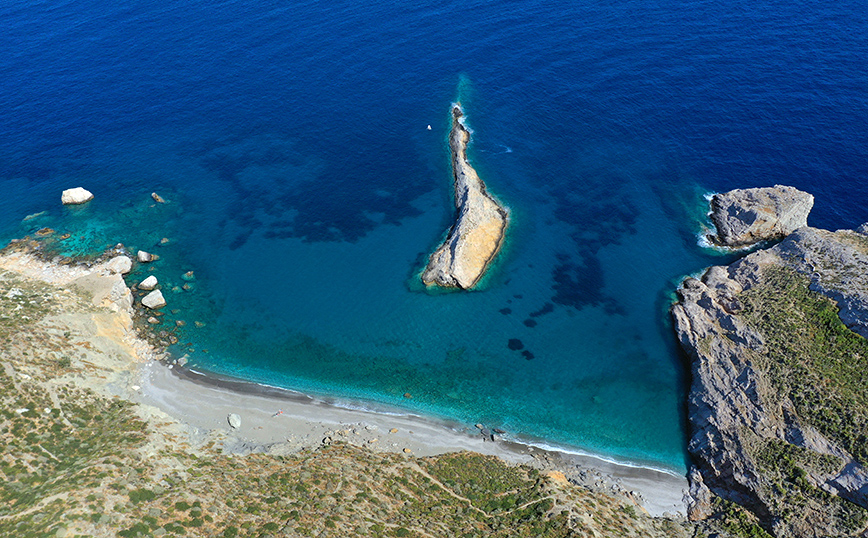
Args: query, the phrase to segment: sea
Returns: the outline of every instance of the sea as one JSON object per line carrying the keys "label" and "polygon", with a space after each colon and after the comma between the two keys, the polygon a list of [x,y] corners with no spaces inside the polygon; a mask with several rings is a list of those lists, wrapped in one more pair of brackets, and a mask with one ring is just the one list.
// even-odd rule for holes
{"label": "sea", "polygon": [[[169,349],[199,371],[297,391],[343,406],[407,413],[503,430],[508,439],[682,473],[687,469],[685,398],[690,370],[677,344],[668,311],[682,278],[739,256],[706,246],[708,194],[738,188],[786,184],[812,193],[817,200],[808,224],[829,229],[852,228],[868,220],[868,10],[857,0],[606,1],[574,0],[435,1],[196,0],[6,0],[0,4],[0,244],[52,227],[45,246],[65,255],[90,256],[116,244],[160,255],[158,261],[137,266],[127,279],[132,287],[152,272],[169,302],[156,330],[170,331],[179,341]],[[455,215],[447,139],[453,102],[461,102],[472,137],[468,156],[491,193],[510,209],[506,244],[476,290],[427,290],[418,279],[429,255],[444,238]],[[61,206],[61,191],[80,186],[95,194],[84,206]]]}

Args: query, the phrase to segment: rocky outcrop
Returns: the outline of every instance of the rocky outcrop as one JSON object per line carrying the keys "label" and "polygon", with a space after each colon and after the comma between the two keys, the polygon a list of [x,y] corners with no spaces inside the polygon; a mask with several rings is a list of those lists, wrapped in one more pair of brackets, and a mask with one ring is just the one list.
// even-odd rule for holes
{"label": "rocky outcrop", "polygon": [[807,226],[807,217],[813,206],[814,199],[812,195],[792,187],[776,185],[772,187],[733,190],[722,194],[716,194],[712,197],[710,218],[716,228],[717,234],[707,236],[713,244],[729,247],[746,247],[762,241],[782,239],[797,229]]}
{"label": "rocky outcrop", "polygon": [[92,193],[81,187],[77,187],[71,189],[63,190],[61,200],[64,205],[74,205],[86,203],[95,197]]}
{"label": "rocky outcrop", "polygon": [[455,221],[444,243],[430,256],[428,264],[421,277],[424,284],[455,288],[469,289],[477,284],[502,245],[508,220],[508,211],[486,192],[485,185],[467,160],[466,149],[471,135],[462,121],[463,113],[460,105],[455,104],[452,109],[453,123],[449,139],[452,158],[455,198],[457,213]]}
{"label": "rocky outcrop", "polygon": [[[789,299],[781,285],[768,279],[775,270],[788,271],[809,284],[809,288],[837,301],[844,324],[865,337],[868,332],[868,237],[847,229],[834,232],[802,227],[775,247],[756,252],[726,267],[710,267],[701,278],[686,278],[678,292],[680,301],[671,308],[679,341],[691,360],[692,383],[688,399],[690,430],[689,450],[699,470],[691,474],[692,490],[691,515],[699,519],[709,514],[707,500],[702,494],[706,486],[716,495],[751,509],[778,536],[841,535],[835,509],[812,505],[808,500],[794,516],[782,517],[782,507],[790,500],[782,500],[768,474],[770,447],[799,455],[803,459],[786,460],[802,473],[794,489],[814,487],[868,509],[868,471],[839,441],[820,432],[823,425],[799,415],[799,407],[773,376],[781,373],[781,366],[768,362],[771,355],[793,363],[794,376],[807,372],[799,356],[803,345],[795,336],[766,332],[756,322],[757,316],[775,316],[775,312],[750,312],[745,302],[751,294],[764,290],[786,303]],[[795,315],[781,325],[811,335],[811,327],[797,325],[806,322]],[[768,346],[780,346],[791,338],[793,347],[772,355]],[[822,400],[827,387],[815,387]],[[811,524],[811,518],[821,517],[823,523]]]}

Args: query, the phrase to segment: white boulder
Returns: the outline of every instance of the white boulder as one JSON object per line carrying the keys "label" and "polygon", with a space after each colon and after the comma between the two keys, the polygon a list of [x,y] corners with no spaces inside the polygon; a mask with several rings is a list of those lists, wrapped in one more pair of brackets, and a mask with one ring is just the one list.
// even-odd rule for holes
{"label": "white boulder", "polygon": [[139,289],[148,291],[152,290],[157,286],[158,282],[157,278],[153,275],[150,275],[142,281],[138,286]]}
{"label": "white boulder", "polygon": [[95,197],[92,193],[81,187],[77,187],[72,189],[63,190],[61,200],[64,205],[69,205],[82,204],[91,200]]}
{"label": "white boulder", "polygon": [[238,414],[230,413],[227,418],[229,424],[233,429],[237,429],[241,427],[241,418]]}
{"label": "white boulder", "polygon": [[106,269],[113,274],[126,274],[130,272],[132,268],[132,261],[129,257],[121,255],[113,258],[106,263]]}
{"label": "white boulder", "polygon": [[152,309],[158,309],[163,307],[167,304],[160,290],[151,291],[151,292],[142,298],[142,304],[146,307]]}

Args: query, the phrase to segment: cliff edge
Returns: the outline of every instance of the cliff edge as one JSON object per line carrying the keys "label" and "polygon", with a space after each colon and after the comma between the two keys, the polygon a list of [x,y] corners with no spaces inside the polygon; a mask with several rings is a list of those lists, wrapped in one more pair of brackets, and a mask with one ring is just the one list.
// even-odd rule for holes
{"label": "cliff edge", "polygon": [[471,134],[462,122],[463,112],[459,104],[452,107],[453,122],[449,138],[451,152],[457,213],[455,221],[444,243],[430,256],[428,264],[421,277],[426,286],[435,285],[443,287],[469,289],[476,285],[501,247],[508,221],[508,211],[487,193],[485,185],[467,159],[466,150]]}
{"label": "cliff edge", "polygon": [[868,236],[853,230],[826,231],[803,226],[773,248],[760,250],[728,266],[710,267],[700,279],[687,278],[678,291],[679,302],[672,307],[675,328],[682,347],[690,357],[692,381],[687,403],[690,428],[689,451],[696,465],[691,474],[691,520],[702,520],[720,511],[722,503],[734,503],[751,511],[765,530],[776,536],[864,536],[868,523],[868,340]]}

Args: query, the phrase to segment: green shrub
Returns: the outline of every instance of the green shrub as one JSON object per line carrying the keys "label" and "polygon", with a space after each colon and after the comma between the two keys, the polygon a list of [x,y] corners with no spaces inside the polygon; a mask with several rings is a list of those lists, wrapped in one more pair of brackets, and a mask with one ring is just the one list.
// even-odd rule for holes
{"label": "green shrub", "polygon": [[133,490],[128,493],[131,503],[137,504],[141,502],[145,502],[150,501],[156,498],[156,494],[152,491],[144,488]]}

